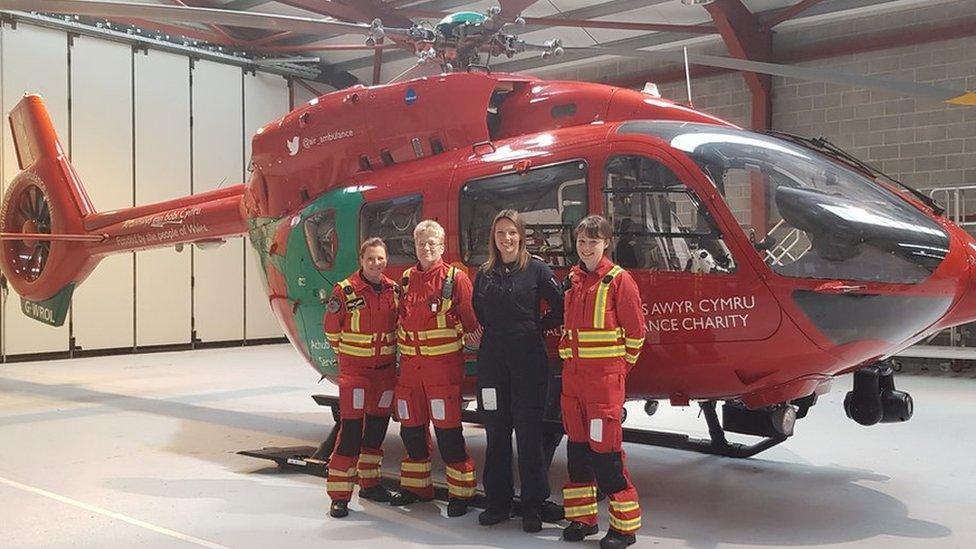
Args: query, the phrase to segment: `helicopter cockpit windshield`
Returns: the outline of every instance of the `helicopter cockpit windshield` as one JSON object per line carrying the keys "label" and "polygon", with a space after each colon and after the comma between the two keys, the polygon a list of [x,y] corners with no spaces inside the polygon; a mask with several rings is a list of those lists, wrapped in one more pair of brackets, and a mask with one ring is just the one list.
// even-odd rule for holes
{"label": "helicopter cockpit windshield", "polygon": [[[916,283],[925,279],[937,268],[948,252],[948,235],[938,224],[916,208],[869,178],[814,151],[777,138],[740,129],[689,123],[637,121],[623,124],[617,132],[656,135],[693,160],[722,194],[741,226],[751,237],[769,265],[779,274],[792,277],[853,280],[892,283]],[[761,192],[768,204],[768,227],[753,226],[757,217],[751,210],[756,192]]]}

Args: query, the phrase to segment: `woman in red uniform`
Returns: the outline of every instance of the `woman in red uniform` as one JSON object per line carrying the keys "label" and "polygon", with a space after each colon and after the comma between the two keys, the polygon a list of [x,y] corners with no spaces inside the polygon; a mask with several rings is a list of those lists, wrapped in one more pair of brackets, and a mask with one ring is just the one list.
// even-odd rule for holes
{"label": "woman in red uniform", "polygon": [[396,283],[382,274],[387,262],[387,245],[379,238],[369,238],[360,247],[361,269],[335,286],[324,319],[325,335],[337,353],[339,364],[340,430],[337,444],[329,462],[327,490],[332,500],[330,515],[339,519],[348,515],[348,503],[358,478],[361,498],[377,501],[389,501],[390,493],[380,482],[380,463],[383,455],[382,446],[390,418],[395,380],[394,357],[398,299],[400,290]]}
{"label": "woman in red uniform", "polygon": [[464,374],[463,334],[477,331],[478,325],[472,306],[472,284],[465,272],[442,261],[446,233],[443,227],[433,220],[423,220],[416,226],[414,234],[418,264],[405,272],[402,279],[403,295],[400,305],[398,340],[400,356],[400,374],[395,391],[395,414],[401,425],[401,435],[407,454],[401,464],[400,491],[391,498],[390,505],[399,506],[433,498],[428,425],[433,423],[440,453],[445,464],[449,496],[447,515],[453,517],[464,515],[476,488],[475,464],[466,451],[461,425],[461,386]]}
{"label": "woman in red uniform", "polygon": [[583,219],[576,227],[576,245],[581,261],[569,273],[565,305],[564,328],[558,351],[563,361],[561,405],[564,425],[569,440],[567,449],[569,480],[563,489],[565,516],[572,523],[564,529],[563,538],[568,541],[579,541],[597,532],[597,487],[610,498],[610,529],[600,544],[602,549],[623,548],[636,542],[635,533],[641,526],[639,499],[626,468],[622,442],[621,412],[625,399],[625,377],[636,362],[644,342],[645,328],[641,299],[637,286],[631,276],[604,255],[612,239],[611,225],[602,216],[592,215]]}

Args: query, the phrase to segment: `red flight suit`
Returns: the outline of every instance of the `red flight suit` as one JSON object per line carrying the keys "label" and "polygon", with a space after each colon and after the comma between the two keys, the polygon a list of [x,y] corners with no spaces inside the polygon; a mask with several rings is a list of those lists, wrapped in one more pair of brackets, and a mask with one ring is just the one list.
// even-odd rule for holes
{"label": "red flight suit", "polygon": [[641,526],[639,499],[626,468],[622,442],[621,412],[625,399],[625,378],[631,367],[636,363],[644,341],[645,327],[641,299],[636,283],[626,271],[603,256],[594,272],[587,272],[581,262],[569,272],[570,287],[565,295],[564,328],[558,351],[563,361],[561,403],[564,427],[568,435],[568,456],[569,482],[564,487],[565,519],[591,525],[597,524],[597,483],[610,500],[610,528],[624,534],[634,534]]}
{"label": "red flight suit", "polygon": [[398,344],[400,355],[400,372],[395,391],[396,404],[394,413],[401,424],[401,434],[407,453],[401,465],[401,488],[425,499],[433,498],[428,423],[433,422],[441,457],[447,465],[446,474],[450,498],[467,499],[474,495],[476,486],[475,467],[465,448],[461,427],[461,384],[464,376],[463,333],[476,331],[478,325],[472,306],[472,283],[464,271],[440,261],[424,272],[415,266],[404,272],[402,284],[404,290],[400,305]]}
{"label": "red flight suit", "polygon": [[324,319],[325,335],[338,356],[339,368],[340,430],[336,446],[329,463],[327,490],[333,500],[349,500],[356,480],[363,489],[380,484],[380,466],[383,454],[381,447],[389,423],[396,381],[395,368],[395,339],[400,287],[390,279],[382,276],[379,291],[358,271],[334,287]]}

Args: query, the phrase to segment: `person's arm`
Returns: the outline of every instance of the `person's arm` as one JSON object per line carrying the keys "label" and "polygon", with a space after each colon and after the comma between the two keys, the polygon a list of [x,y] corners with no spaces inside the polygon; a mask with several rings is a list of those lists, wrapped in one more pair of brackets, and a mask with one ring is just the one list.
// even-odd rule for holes
{"label": "person's arm", "polygon": [[341,329],[344,319],[345,313],[345,302],[341,287],[335,284],[331,297],[326,304],[326,310],[323,320],[324,333],[331,346],[337,350],[339,344]]}
{"label": "person's arm", "polygon": [[617,286],[615,294],[615,301],[617,321],[624,332],[626,353],[625,358],[628,365],[628,370],[636,364],[643,347],[646,329],[643,312],[642,300],[636,283],[628,272],[623,272],[617,278]]}
{"label": "person's arm", "polygon": [[459,318],[466,333],[471,333],[477,331],[480,326],[472,305],[472,299],[473,289],[471,281],[467,274],[459,269],[455,275],[454,292],[453,299]]}
{"label": "person's arm", "polygon": [[544,300],[548,307],[548,312],[540,319],[540,324],[543,330],[546,330],[560,326],[563,322],[564,302],[562,284],[558,281],[550,268],[545,264],[540,262],[537,270],[538,276],[537,286],[542,300]]}
{"label": "person's arm", "polygon": [[477,320],[481,325],[485,325],[485,317],[483,309],[484,303],[484,289],[486,277],[485,273],[480,269],[478,269],[475,278],[472,297],[472,305]]}

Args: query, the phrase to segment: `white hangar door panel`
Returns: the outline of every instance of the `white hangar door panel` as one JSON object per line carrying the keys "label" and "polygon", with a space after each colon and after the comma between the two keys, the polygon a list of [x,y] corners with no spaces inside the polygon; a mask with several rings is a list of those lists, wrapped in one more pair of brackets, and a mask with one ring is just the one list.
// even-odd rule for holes
{"label": "white hangar door panel", "polygon": [[[96,210],[104,212],[133,206],[132,50],[130,46],[78,35],[71,46],[71,99],[72,160]],[[84,350],[133,347],[134,343],[134,258],[132,253],[105,257],[83,284],[76,289],[72,305],[72,333],[75,344]]]}
{"label": "white hangar door panel", "polygon": [[[250,163],[251,151],[251,139],[259,128],[282,117],[288,112],[289,94],[286,80],[280,76],[259,73],[245,75],[244,82],[245,132],[245,167]],[[255,339],[281,337],[283,332],[272,312],[260,270],[258,257],[248,241],[247,247],[246,270],[246,300],[245,305],[246,339]]]}
{"label": "white hangar door panel", "polygon": [[[2,31],[2,90],[3,192],[19,170],[6,116],[26,92],[40,94],[43,98],[64,147],[69,148],[67,36],[64,32],[18,24],[16,30],[5,25]],[[68,351],[68,321],[58,328],[45,325],[22,315],[20,297],[11,291],[7,299],[3,316],[4,330],[3,344],[5,354],[12,355]]]}
{"label": "white hangar door panel", "polygon": [[[135,205],[154,203],[190,194],[190,129],[189,58],[150,50],[134,53],[135,110]],[[186,248],[181,253],[170,247],[136,253],[136,345],[141,346],[189,343],[191,330],[190,252]]]}
{"label": "white hangar door panel", "polygon": [[[195,62],[192,70],[193,158],[193,192],[198,193],[239,184],[243,181],[243,74],[241,68],[204,61]],[[197,338],[203,342],[240,340],[244,338],[244,238],[231,238],[222,246],[212,249],[192,249],[194,274],[193,305],[194,329]]]}

